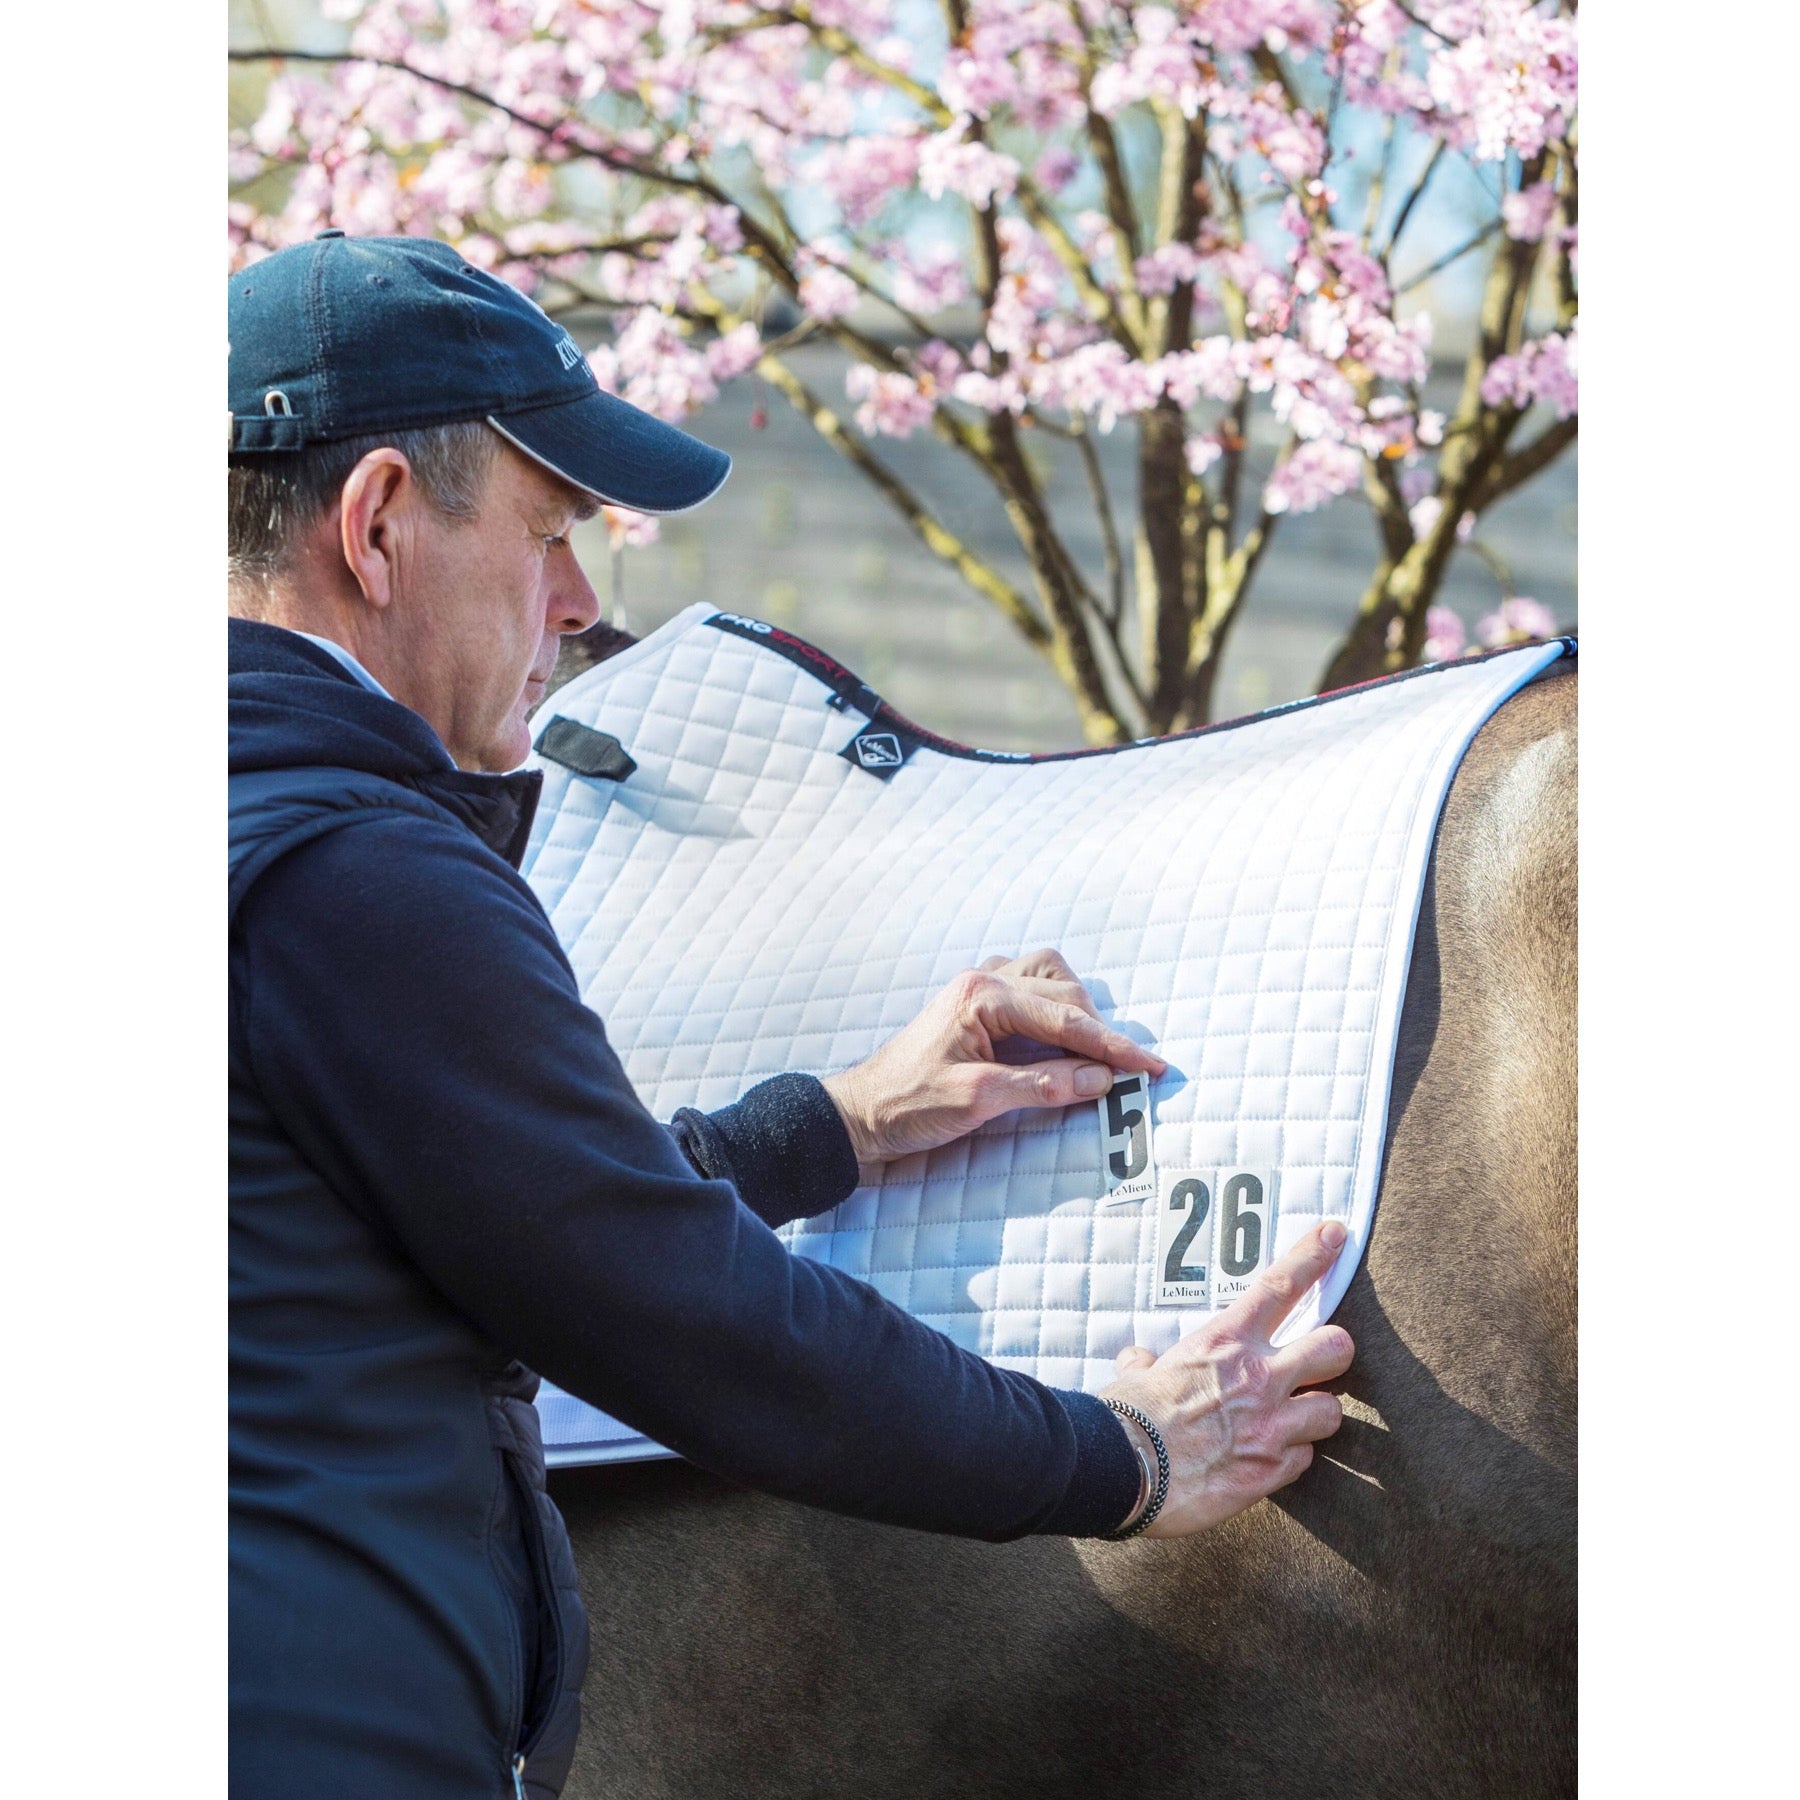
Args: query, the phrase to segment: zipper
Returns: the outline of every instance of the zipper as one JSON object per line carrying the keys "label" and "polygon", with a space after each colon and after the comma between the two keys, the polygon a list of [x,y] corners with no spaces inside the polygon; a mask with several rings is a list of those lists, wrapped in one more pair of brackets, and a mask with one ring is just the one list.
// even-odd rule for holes
{"label": "zipper", "polygon": [[526,1800],[523,1778],[526,1762],[526,1758],[523,1752],[516,1752],[510,1764],[515,1800]]}
{"label": "zipper", "polygon": [[[547,1635],[539,1634],[539,1659],[549,1658],[560,1676],[568,1652],[557,1591],[552,1577],[542,1521],[537,1509],[534,1489],[512,1457],[504,1453],[507,1477],[512,1480],[537,1600],[543,1605]],[[521,1779],[527,1753],[535,1748],[555,1714],[560,1691],[552,1687],[541,1714],[515,1758],[516,1800],[525,1800]],[[525,1722],[524,1708],[529,1708],[535,1683],[535,1670],[522,1690],[521,1733]]]}

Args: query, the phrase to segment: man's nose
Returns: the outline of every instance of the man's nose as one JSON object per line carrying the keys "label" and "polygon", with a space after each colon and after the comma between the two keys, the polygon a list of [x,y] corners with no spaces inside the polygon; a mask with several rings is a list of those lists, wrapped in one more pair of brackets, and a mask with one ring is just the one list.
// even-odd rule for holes
{"label": "man's nose", "polygon": [[549,630],[563,636],[583,632],[596,623],[600,615],[600,603],[571,546],[564,543],[553,552],[552,588],[549,597],[546,621]]}

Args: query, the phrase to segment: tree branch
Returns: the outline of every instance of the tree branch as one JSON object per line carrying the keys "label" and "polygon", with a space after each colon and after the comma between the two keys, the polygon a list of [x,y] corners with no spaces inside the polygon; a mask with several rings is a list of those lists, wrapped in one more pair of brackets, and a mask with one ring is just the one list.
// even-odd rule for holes
{"label": "tree branch", "polygon": [[1440,257],[1430,265],[1393,289],[1396,297],[1409,291],[1441,272],[1494,237],[1501,230],[1502,221],[1498,217],[1458,247]]}
{"label": "tree branch", "polygon": [[1384,268],[1388,265],[1401,235],[1410,219],[1415,208],[1423,196],[1445,153],[1447,146],[1445,140],[1439,139],[1434,145],[1423,170],[1404,201],[1379,255]]}
{"label": "tree branch", "polygon": [[[567,145],[574,121],[568,114],[553,122],[531,118],[479,89],[419,69],[403,61],[348,52],[316,52],[293,48],[227,49],[228,62],[293,62],[324,65],[361,64],[400,73],[441,90],[453,93],[501,114],[512,122]],[[694,178],[677,176],[666,170],[643,164],[595,140],[572,145],[578,154],[591,158],[616,171],[676,187],[699,188],[703,185]]]}
{"label": "tree branch", "polygon": [[1557,459],[1577,439],[1579,415],[1571,415],[1546,427],[1537,437],[1497,463],[1475,498],[1471,510],[1482,511],[1529,480]]}
{"label": "tree branch", "polygon": [[829,407],[778,357],[765,355],[754,368],[758,376],[784,395],[816,432],[864,475],[936,555],[954,567],[971,588],[995,605],[1033,647],[1041,651],[1050,646],[1050,634],[1023,594],[934,517],[909,487],[880,462]]}
{"label": "tree branch", "polygon": [[1109,493],[1090,434],[1084,424],[1072,433],[1078,446],[1101,531],[1109,601],[1106,616],[1110,627],[1116,628],[1122,616],[1124,597],[1124,570],[1121,546]]}
{"label": "tree branch", "polygon": [[1360,245],[1366,252],[1371,248],[1391,166],[1398,125],[1397,115],[1389,114],[1384,128],[1380,158],[1375,173],[1371,178]]}

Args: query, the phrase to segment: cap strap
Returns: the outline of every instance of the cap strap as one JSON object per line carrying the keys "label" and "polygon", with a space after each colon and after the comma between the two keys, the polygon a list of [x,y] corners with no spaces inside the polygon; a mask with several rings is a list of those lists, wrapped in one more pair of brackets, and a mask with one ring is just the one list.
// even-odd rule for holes
{"label": "cap strap", "polygon": [[290,414],[260,415],[233,415],[231,452],[272,452],[302,449],[307,441],[302,419]]}

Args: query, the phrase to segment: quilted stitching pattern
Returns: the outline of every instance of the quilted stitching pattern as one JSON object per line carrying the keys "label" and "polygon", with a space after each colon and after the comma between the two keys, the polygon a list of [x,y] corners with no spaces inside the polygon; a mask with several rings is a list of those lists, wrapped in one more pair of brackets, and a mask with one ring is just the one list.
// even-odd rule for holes
{"label": "quilted stitching pattern", "polygon": [[[955,974],[989,955],[1054,944],[1084,977],[1109,1023],[1153,1043],[1173,1067],[1151,1092],[1153,1163],[1162,1172],[1260,1166],[1278,1170],[1277,1249],[1326,1215],[1350,1227],[1351,1248],[1288,1328],[1299,1332],[1329,1315],[1353,1272],[1373,1214],[1393,1049],[1413,928],[1437,814],[1468,739],[1505,698],[1561,652],[1541,645],[1206,736],[1045,763],[985,763],[921,748],[885,783],[840,757],[865,720],[833,706],[819,678],[769,648],[711,628],[700,606],[557,694],[553,712],[618,737],[640,766],[626,784],[589,781],[551,763],[524,867],[638,1091],[656,1116],[726,1105],[760,1079],[789,1069],[825,1074],[865,1057]],[[785,1229],[792,1248],[855,1274],[968,1348],[1061,1387],[1103,1387],[1125,1343],[1165,1349],[1206,1315],[1153,1305],[1154,1207],[1143,1201],[1104,1205],[1097,1110],[1085,1105],[1058,1116],[1008,1115],[958,1144],[896,1163],[830,1215]],[[620,1425],[548,1387],[543,1422],[554,1461],[656,1452]]]}

